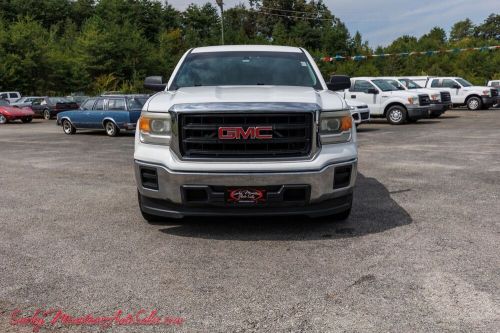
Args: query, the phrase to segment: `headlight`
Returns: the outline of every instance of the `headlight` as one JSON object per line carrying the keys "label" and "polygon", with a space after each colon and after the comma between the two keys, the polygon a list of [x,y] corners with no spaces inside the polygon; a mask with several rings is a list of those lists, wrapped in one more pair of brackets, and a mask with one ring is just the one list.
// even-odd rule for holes
{"label": "headlight", "polygon": [[408,100],[409,104],[418,104],[419,102],[418,96],[411,96],[413,97],[408,97]]}
{"label": "headlight", "polygon": [[149,114],[141,116],[138,123],[139,123],[138,130],[139,130],[140,142],[148,144],[169,145],[171,136],[171,119],[170,114],[166,113],[164,114]]}
{"label": "headlight", "polygon": [[431,99],[431,100],[436,101],[440,101],[440,94],[432,94],[434,95],[430,95]]}
{"label": "headlight", "polygon": [[355,109],[356,111],[356,108],[352,106],[350,106],[350,110],[354,111]]}
{"label": "headlight", "polygon": [[485,96],[490,96],[491,92],[491,90],[484,90],[483,92],[482,90],[482,94]]}
{"label": "headlight", "polygon": [[319,133],[320,139],[322,144],[330,144],[347,142],[351,140],[352,130],[352,117],[350,112],[342,111],[337,111],[335,112],[321,112],[320,115]]}

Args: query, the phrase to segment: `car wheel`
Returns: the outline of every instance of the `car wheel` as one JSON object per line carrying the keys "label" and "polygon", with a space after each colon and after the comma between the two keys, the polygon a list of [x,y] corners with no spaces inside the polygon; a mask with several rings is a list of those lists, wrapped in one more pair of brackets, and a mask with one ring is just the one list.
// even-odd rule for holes
{"label": "car wheel", "polygon": [[482,102],[480,98],[476,97],[470,97],[467,101],[467,108],[472,111],[480,110],[482,107]]}
{"label": "car wheel", "polygon": [[118,135],[119,133],[119,128],[111,121],[107,121],[104,126],[105,126],[105,130],[107,135],[113,137]]}
{"label": "car wheel", "polygon": [[27,118],[23,118],[21,119],[23,123],[28,123],[32,122],[32,117],[25,117]]}
{"label": "car wheel", "polygon": [[50,111],[48,109],[44,109],[46,110],[43,110],[42,114],[44,119],[46,120],[50,120],[51,118]]}
{"label": "car wheel", "polygon": [[405,123],[405,122],[407,118],[407,112],[405,108],[402,106],[397,105],[390,107],[386,115],[388,122],[394,125],[399,125]]}
{"label": "car wheel", "polygon": [[74,134],[76,133],[76,129],[71,123],[69,120],[64,120],[62,124],[63,130],[65,134],[70,135]]}
{"label": "car wheel", "polygon": [[168,220],[168,218],[165,218],[160,216],[154,215],[144,212],[142,208],[141,195],[138,190],[138,193],[137,191],[139,207],[141,212],[142,217],[148,222],[151,223],[156,223]]}
{"label": "car wheel", "polygon": [[6,117],[4,115],[0,114],[0,124],[6,124],[8,121]]}

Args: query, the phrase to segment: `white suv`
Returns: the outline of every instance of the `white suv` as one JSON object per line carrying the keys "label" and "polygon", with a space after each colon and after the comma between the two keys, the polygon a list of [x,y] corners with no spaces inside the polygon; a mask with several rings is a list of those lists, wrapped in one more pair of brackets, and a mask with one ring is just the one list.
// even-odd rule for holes
{"label": "white suv", "polygon": [[6,100],[10,103],[11,103],[21,98],[21,94],[18,92],[0,92],[0,99],[2,99]]}
{"label": "white suv", "polygon": [[429,94],[424,94],[401,90],[391,84],[386,80],[374,77],[357,77],[351,79],[351,89],[345,90],[344,95],[348,103],[353,100],[368,104],[370,111],[371,118],[380,117],[385,117],[392,124],[402,124],[406,122],[414,122],[420,119],[429,117],[430,99]]}
{"label": "white suv", "polygon": [[463,78],[457,77],[432,77],[427,80],[426,87],[429,88],[438,88],[442,90],[446,90],[450,92],[453,105],[463,106],[464,104],[470,110],[474,110],[487,109],[497,103],[498,94],[498,90],[494,88],[485,86],[475,86]]}

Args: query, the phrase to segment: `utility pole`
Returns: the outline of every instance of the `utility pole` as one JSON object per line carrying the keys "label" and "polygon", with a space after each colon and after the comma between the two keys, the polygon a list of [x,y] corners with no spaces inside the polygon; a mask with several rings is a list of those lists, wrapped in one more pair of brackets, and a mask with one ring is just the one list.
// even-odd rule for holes
{"label": "utility pole", "polygon": [[221,44],[224,45],[224,20],[223,15],[224,17],[223,4],[224,6],[223,0],[216,0],[217,5],[220,7],[221,15]]}

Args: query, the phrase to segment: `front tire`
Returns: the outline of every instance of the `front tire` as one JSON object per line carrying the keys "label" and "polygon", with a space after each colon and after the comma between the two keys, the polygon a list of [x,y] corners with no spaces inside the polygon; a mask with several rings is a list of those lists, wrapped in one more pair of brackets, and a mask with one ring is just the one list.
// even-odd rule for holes
{"label": "front tire", "polygon": [[4,115],[0,114],[0,124],[6,124],[8,121],[6,117]]}
{"label": "front tire", "polygon": [[71,123],[69,120],[64,120],[62,124],[63,130],[65,134],[70,135],[74,134],[76,133],[76,129]]}
{"label": "front tire", "polygon": [[114,137],[118,135],[120,131],[118,127],[111,121],[107,121],[104,125],[107,136]]}
{"label": "front tire", "polygon": [[52,119],[51,118],[50,110],[46,109],[44,109],[42,113],[43,119],[48,120]]}
{"label": "front tire", "polygon": [[20,120],[24,123],[28,123],[32,122],[32,117],[25,117],[27,118],[23,118]]}
{"label": "front tire", "polygon": [[402,106],[396,105],[391,107],[390,107],[387,112],[386,117],[389,123],[393,125],[400,125],[405,123],[407,118],[407,110]]}
{"label": "front tire", "polygon": [[474,97],[470,97],[467,101],[467,108],[472,111],[476,111],[481,109],[482,107],[482,102],[480,98],[476,97],[472,96]]}

